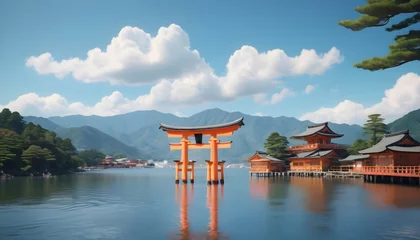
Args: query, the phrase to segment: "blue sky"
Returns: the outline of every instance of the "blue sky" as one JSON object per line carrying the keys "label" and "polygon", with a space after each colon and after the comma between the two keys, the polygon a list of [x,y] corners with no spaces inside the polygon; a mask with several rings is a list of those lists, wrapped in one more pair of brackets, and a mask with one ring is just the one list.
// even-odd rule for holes
{"label": "blue sky", "polygon": [[[77,114],[111,115],[141,109],[154,109],[188,116],[208,108],[216,107],[229,111],[239,111],[250,114],[261,114],[271,116],[289,116],[316,121],[359,123],[371,112],[380,112],[389,119],[394,119],[420,106],[419,63],[410,63],[397,68],[374,72],[354,68],[352,64],[370,57],[386,55],[395,35],[379,28],[353,32],[338,25],[338,20],[358,18],[359,14],[353,9],[366,1],[315,1],[307,0],[285,1],[91,1],[28,1],[0,1],[0,26],[2,30],[0,41],[0,79],[1,83],[0,105],[27,114],[43,116]],[[174,23],[187,34],[191,50],[196,50],[223,85],[224,77],[228,73],[227,64],[231,56],[244,45],[251,46],[261,53],[280,48],[291,58],[301,54],[302,49],[313,49],[319,54],[327,53],[333,46],[339,50],[341,62],[332,64],[320,74],[314,75],[304,73],[272,75],[270,81],[276,81],[275,87],[268,85],[251,93],[242,92],[214,94],[208,97],[202,97],[215,89],[202,89],[188,99],[173,100],[184,94],[178,91],[169,99],[160,101],[150,100],[143,105],[142,101],[104,106],[106,102],[94,107],[104,97],[116,91],[128,101],[133,101],[138,97],[149,93],[152,87],[163,80],[155,76],[150,83],[141,85],[126,85],[117,79],[112,85],[109,81],[97,80],[93,82],[86,78],[76,79],[71,72],[61,79],[54,74],[64,69],[56,70],[49,64],[50,74],[42,73],[42,69],[25,64],[29,56],[37,57],[44,53],[50,53],[55,61],[76,58],[85,59],[89,50],[96,48],[104,50],[125,26],[137,27],[155,38],[160,27],[167,28]],[[178,51],[169,49],[164,53],[176,59],[164,61],[160,71],[170,83],[196,70],[187,69],[191,64],[183,64],[177,58]],[[258,88],[260,79],[244,80],[239,77],[240,73],[236,72],[235,83],[226,87],[239,88],[239,83],[245,88]],[[267,102],[273,94],[279,93],[283,89],[288,89],[289,94],[277,101]],[[164,74],[167,68],[178,68],[184,69],[181,75]],[[266,94],[266,102],[255,101],[254,94]],[[135,80],[144,76],[142,70],[129,77]],[[303,91],[309,84],[316,87],[308,94]],[[260,65],[250,62],[250,69],[258,70]],[[117,76],[127,76],[134,73],[128,71]],[[406,83],[415,83],[408,91]],[[75,64],[71,71],[81,71]],[[194,81],[196,75],[191,75],[190,80],[183,83]],[[391,92],[388,98],[384,93],[388,88]],[[91,77],[95,69],[87,69]],[[239,64],[250,59],[245,56]],[[153,76],[162,74],[151,72]],[[77,101],[77,105],[67,106]],[[407,91],[411,95],[403,95]],[[52,98],[44,99],[54,94]],[[314,69],[319,68],[315,63]]]}

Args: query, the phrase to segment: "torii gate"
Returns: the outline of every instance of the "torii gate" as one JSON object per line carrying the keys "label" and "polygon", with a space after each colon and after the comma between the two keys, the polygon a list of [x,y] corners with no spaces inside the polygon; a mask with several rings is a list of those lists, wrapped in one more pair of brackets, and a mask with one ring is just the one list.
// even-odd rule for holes
{"label": "torii gate", "polygon": [[[224,161],[219,163],[218,158],[218,148],[230,148],[232,141],[228,142],[221,142],[216,138],[219,136],[230,136],[243,125],[243,117],[232,122],[216,125],[193,127],[177,127],[166,125],[161,123],[159,128],[167,132],[169,138],[181,138],[180,143],[178,144],[170,144],[170,150],[181,150],[181,161],[175,161],[176,167],[176,172],[175,183],[179,183],[179,179],[178,175],[179,171],[182,171],[182,183],[188,183],[188,171],[190,171],[191,183],[194,183],[194,161],[189,163],[188,156],[188,149],[210,149],[210,161],[207,162],[207,184],[219,184],[219,178],[218,173],[221,172],[220,184],[224,184],[223,168]],[[209,143],[203,143],[202,140],[203,136],[211,136]],[[188,137],[195,137],[195,143],[191,143],[188,139]],[[180,170],[178,165],[182,165],[182,169]],[[191,168],[187,169],[190,164]],[[222,168],[219,170],[219,165]]]}

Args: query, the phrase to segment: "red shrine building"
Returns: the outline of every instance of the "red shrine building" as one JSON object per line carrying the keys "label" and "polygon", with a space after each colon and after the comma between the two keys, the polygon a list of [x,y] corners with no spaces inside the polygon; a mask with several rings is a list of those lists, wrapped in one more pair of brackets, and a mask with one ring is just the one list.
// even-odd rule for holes
{"label": "red shrine building", "polygon": [[260,151],[256,151],[256,153],[251,157],[246,160],[250,163],[250,174],[269,173],[280,172],[284,172],[286,169],[285,162],[282,160],[273,157],[269,155],[265,152]]}
{"label": "red shrine building", "polygon": [[324,123],[308,126],[304,132],[292,136],[291,139],[302,140],[307,143],[290,147],[289,152],[293,156],[288,159],[290,162],[290,171],[305,172],[318,172],[327,171],[334,161],[349,156],[344,145],[333,143],[331,139],[343,137],[343,134],[339,134],[330,129],[327,122]]}
{"label": "red shrine building", "polygon": [[[406,131],[398,132],[385,135],[376,145],[364,150],[358,152],[367,157],[363,162],[363,166],[360,172],[365,173],[378,173],[382,172],[387,174],[397,174],[401,169],[401,174],[405,173],[409,175],[412,174],[420,176],[420,143],[411,137],[408,130]],[[384,171],[388,169],[388,172]]]}

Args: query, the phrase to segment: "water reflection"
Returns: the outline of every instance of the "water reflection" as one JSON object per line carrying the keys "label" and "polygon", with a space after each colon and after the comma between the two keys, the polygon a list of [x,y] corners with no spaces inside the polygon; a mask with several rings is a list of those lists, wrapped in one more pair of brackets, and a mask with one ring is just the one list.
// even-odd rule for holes
{"label": "water reflection", "polygon": [[207,186],[207,207],[209,210],[209,215],[208,232],[194,233],[190,228],[189,215],[188,213],[189,207],[192,202],[192,198],[194,193],[194,185],[181,184],[181,185],[176,184],[175,188],[176,200],[180,208],[179,218],[180,226],[179,233],[173,238],[178,239],[221,239],[228,239],[227,236],[220,232],[219,233],[218,220],[219,194],[219,188],[221,197],[223,197],[224,191],[224,186],[213,185]]}
{"label": "water reflection", "polygon": [[333,200],[334,195],[334,191],[337,183],[334,183],[330,180],[322,178],[312,178],[290,177],[290,183],[291,187],[301,190],[302,194],[304,195],[303,200],[303,206],[305,210],[316,213],[326,213],[330,209],[329,206]]}
{"label": "water reflection", "polygon": [[271,206],[279,206],[284,205],[285,200],[287,199],[289,190],[289,186],[286,178],[252,178],[252,176],[249,180],[250,192],[252,197],[259,198],[264,200],[268,200],[268,204]]}
{"label": "water reflection", "polygon": [[391,207],[398,208],[420,208],[420,188],[416,187],[408,186],[397,185],[385,184],[377,184],[365,183],[364,187],[370,195],[369,202],[376,207],[383,208],[387,208]]}

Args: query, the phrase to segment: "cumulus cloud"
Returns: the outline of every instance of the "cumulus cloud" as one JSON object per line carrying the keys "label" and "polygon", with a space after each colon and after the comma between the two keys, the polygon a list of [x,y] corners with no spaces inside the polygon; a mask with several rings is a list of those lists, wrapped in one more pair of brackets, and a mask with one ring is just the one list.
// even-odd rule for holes
{"label": "cumulus cloud", "polygon": [[33,69],[40,75],[52,74],[59,78],[71,75],[74,79],[88,83],[101,82],[107,82],[114,85],[131,85],[154,84],[149,94],[139,97],[147,106],[152,105],[164,104],[169,101],[174,105],[179,106],[192,101],[197,104],[213,101],[226,101],[245,96],[256,96],[271,90],[278,83],[278,79],[285,76],[308,75],[318,75],[322,74],[334,65],[342,62],[343,58],[337,48],[333,47],[327,52],[319,54],[314,50],[303,49],[299,56],[288,56],[283,50],[277,49],[261,53],[251,46],[244,46],[234,52],[227,62],[227,73],[223,76],[217,76],[209,64],[202,58],[197,50],[191,49],[189,36],[180,26],[172,24],[168,27],[161,27],[156,36],[152,36],[141,29],[134,27],[125,27],[111,41],[104,51],[98,48],[89,50],[85,59],[71,58],[59,61],[55,60],[51,53],[47,52],[37,56],[32,56],[27,59],[26,66]]}
{"label": "cumulus cloud", "polygon": [[271,98],[271,103],[274,104],[275,104],[281,101],[286,97],[295,95],[295,92],[287,88],[284,88],[278,93],[273,94]]}
{"label": "cumulus cloud", "polygon": [[[175,24],[165,27],[161,27],[155,37],[139,28],[127,26],[121,29],[117,36],[113,38],[105,49],[94,48],[88,51],[85,58],[71,58],[60,60],[54,59],[52,53],[46,52],[38,56],[31,56],[26,61],[26,66],[33,69],[40,75],[54,75],[58,78],[70,76],[79,81],[87,83],[107,82],[112,85],[151,85],[149,93],[132,100],[125,98],[121,93],[117,91],[108,96],[103,97],[101,101],[92,106],[86,106],[79,102],[69,104],[64,97],[57,94],[45,97],[30,93],[22,96],[6,105],[11,106],[15,109],[22,109],[26,112],[39,112],[39,115],[65,115],[77,113],[107,116],[142,109],[155,109],[164,111],[171,107],[168,111],[174,112],[192,104],[203,104],[214,101],[227,101],[246,96],[253,96],[255,101],[276,103],[294,93],[286,88],[273,95],[270,100],[266,100],[266,93],[271,91],[279,83],[279,79],[285,76],[310,75],[320,75],[336,64],[342,62],[343,58],[337,48],[333,47],[326,53],[318,53],[314,50],[303,49],[298,56],[288,56],[282,49],[276,49],[265,52],[258,52],[253,46],[243,46],[232,54],[228,60],[226,67],[227,71],[224,76],[218,76],[197,50],[191,49],[189,36],[181,27]],[[54,98],[56,102],[52,103]]]}
{"label": "cumulus cloud", "polygon": [[313,85],[307,85],[305,88],[304,92],[307,94],[311,93],[310,92],[314,90],[315,86]]}
{"label": "cumulus cloud", "polygon": [[367,115],[377,113],[382,114],[388,123],[400,117],[410,111],[417,110],[420,106],[420,75],[413,73],[407,73],[399,78],[392,88],[385,90],[385,95],[380,102],[369,107],[363,105],[349,100],[345,100],[341,102],[334,107],[330,108],[321,108],[316,111],[304,114],[300,119],[303,120],[309,120],[315,122],[320,122],[329,121],[338,123],[361,124],[366,121]]}

